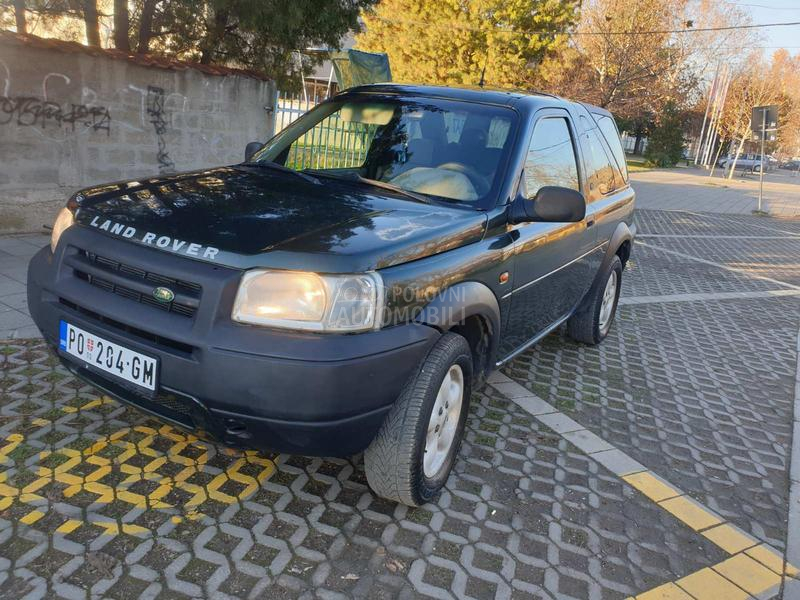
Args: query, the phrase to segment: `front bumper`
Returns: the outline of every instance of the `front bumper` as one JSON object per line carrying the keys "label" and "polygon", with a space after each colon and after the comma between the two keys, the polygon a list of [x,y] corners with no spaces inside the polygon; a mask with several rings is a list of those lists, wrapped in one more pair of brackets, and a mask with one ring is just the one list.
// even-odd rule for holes
{"label": "front bumper", "polygon": [[[31,315],[47,341],[70,370],[114,397],[206,438],[210,437],[230,445],[261,448],[308,455],[345,456],[362,450],[370,443],[408,378],[439,336],[436,330],[420,324],[409,324],[361,334],[327,335],[281,331],[233,323],[228,317],[240,272],[182,258],[117,240],[104,235],[74,227],[64,233],[55,256],[45,247],[31,261],[28,274],[28,301]],[[134,263],[144,269],[199,282],[204,291],[193,319],[171,314],[99,288],[73,275],[69,260],[78,247],[90,247],[93,253],[126,264]],[[58,349],[59,325],[61,319],[122,345],[159,359],[159,390],[152,396],[123,381],[88,366]]]}

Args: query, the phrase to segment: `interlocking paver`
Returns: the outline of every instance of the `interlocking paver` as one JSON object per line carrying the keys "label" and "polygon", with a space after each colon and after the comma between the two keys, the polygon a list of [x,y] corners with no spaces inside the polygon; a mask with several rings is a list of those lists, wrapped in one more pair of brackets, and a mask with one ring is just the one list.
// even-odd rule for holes
{"label": "interlocking paver", "polygon": [[[631,174],[631,180],[637,192],[637,205],[642,209],[677,210],[748,215],[758,207],[759,179],[757,175],[737,173],[733,180],[726,180],[719,169],[715,170],[715,177],[710,177],[706,170],[694,168],[677,168],[666,170],[653,170]],[[800,180],[785,170],[778,170],[766,174],[764,178],[763,209],[777,216],[788,217],[800,217]]]}
{"label": "interlocking paver", "polygon": [[321,597],[337,593],[362,597],[434,597],[479,598],[513,596],[620,598],[720,561],[724,554],[502,395],[488,387],[474,396],[464,448],[446,490],[436,502],[415,510],[375,498],[367,488],[360,456],[345,460],[240,452],[198,440],[99,396],[64,370],[40,342],[7,342],[0,350],[0,574],[9,575],[1,586],[37,596],[152,595],[295,597],[312,592]]}
{"label": "interlocking paver", "polygon": [[[762,542],[784,549],[789,493],[787,484],[800,297],[776,297],[658,302],[663,295],[775,290],[775,283],[751,277],[747,271],[789,281],[795,277],[798,221],[640,210],[637,221],[647,243],[743,270],[737,272],[638,245],[624,280],[624,297],[651,296],[649,303],[622,306],[609,338],[596,349],[571,343],[560,330],[492,376],[515,400],[487,387],[474,394],[464,447],[443,495],[430,504],[414,510],[376,498],[367,488],[361,458],[329,459],[233,451],[173,429],[103,397],[65,371],[39,341],[0,342],[0,596],[61,597],[263,597],[622,598],[674,581],[695,590],[719,575],[711,568],[728,558],[720,546],[740,549],[744,541],[721,525],[695,533],[645,494],[639,479],[631,486],[616,475],[650,469]],[[0,272],[13,282],[14,262],[5,260],[0,246]],[[21,315],[22,291],[0,304]],[[770,570],[774,554],[747,556]],[[551,417],[554,407],[573,418]]]}
{"label": "interlocking paver", "polygon": [[[609,339],[596,348],[573,343],[560,331],[503,369],[505,373],[653,471],[661,475],[755,537],[783,549],[785,545],[788,499],[787,470],[790,458],[797,334],[800,324],[800,297],[623,305]],[[748,275],[701,263],[676,267],[676,257],[636,247],[633,269],[623,277],[623,295],[672,293],[689,280],[716,290]],[[653,232],[712,226],[717,220],[691,214],[641,211],[637,218],[643,231]],[[771,277],[800,277],[796,240],[790,237],[782,242],[770,240],[769,253],[748,260],[769,260]],[[739,266],[748,266],[727,244],[718,252],[710,252],[711,245],[689,249],[690,240],[681,240],[682,252],[693,251],[699,258]],[[786,228],[787,221],[747,218],[738,231],[753,231],[753,226]],[[736,235],[735,223],[725,219],[728,234]],[[757,279],[746,284],[752,288],[765,285]],[[660,246],[668,242],[660,239],[648,243]],[[765,269],[755,268],[754,274],[763,274]],[[684,276],[692,268],[692,279]]]}

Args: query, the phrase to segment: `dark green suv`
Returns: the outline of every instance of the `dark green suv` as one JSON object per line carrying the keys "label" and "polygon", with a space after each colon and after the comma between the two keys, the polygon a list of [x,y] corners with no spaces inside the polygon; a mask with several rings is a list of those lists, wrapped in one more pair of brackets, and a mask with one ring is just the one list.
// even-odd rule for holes
{"label": "dark green suv", "polygon": [[349,90],[318,106],[264,144],[249,145],[244,163],[189,173],[96,186],[74,195],[56,219],[51,244],[30,261],[28,292],[30,311],[44,336],[69,369],[112,396],[179,426],[228,444],[306,454],[347,455],[364,450],[368,483],[382,496],[413,505],[427,501],[443,486],[455,461],[467,416],[471,390],[489,373],[565,322],[574,339],[596,345],[606,336],[613,321],[623,270],[632,248],[634,200],[616,127],[608,111],[547,95],[398,85],[374,85]]}

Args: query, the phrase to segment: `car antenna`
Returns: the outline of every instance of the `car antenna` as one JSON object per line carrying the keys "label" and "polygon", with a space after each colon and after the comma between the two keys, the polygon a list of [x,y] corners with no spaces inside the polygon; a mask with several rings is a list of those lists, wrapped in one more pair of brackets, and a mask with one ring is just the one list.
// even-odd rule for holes
{"label": "car antenna", "polygon": [[485,74],[486,68],[488,61],[488,51],[485,59],[482,71],[480,80],[478,86],[483,89],[485,82]]}

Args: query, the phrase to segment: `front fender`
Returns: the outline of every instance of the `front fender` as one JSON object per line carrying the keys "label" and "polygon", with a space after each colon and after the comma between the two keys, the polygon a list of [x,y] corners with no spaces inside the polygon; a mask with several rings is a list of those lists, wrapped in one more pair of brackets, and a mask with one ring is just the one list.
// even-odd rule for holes
{"label": "front fender", "polygon": [[442,331],[446,331],[463,322],[469,317],[478,316],[482,318],[489,329],[489,364],[493,364],[496,354],[499,340],[501,321],[500,307],[497,298],[490,288],[484,284],[476,281],[467,281],[452,286],[444,290],[423,308],[416,317],[416,321],[436,328]]}

